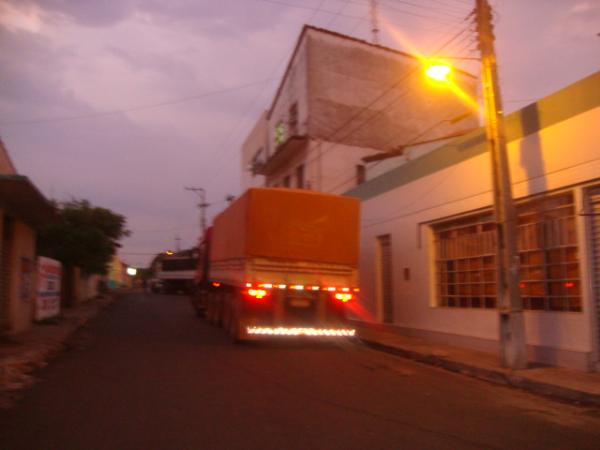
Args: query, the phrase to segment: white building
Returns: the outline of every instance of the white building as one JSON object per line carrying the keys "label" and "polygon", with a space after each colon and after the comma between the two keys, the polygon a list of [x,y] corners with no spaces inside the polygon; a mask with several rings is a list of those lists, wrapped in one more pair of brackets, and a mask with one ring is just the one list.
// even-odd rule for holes
{"label": "white building", "polygon": [[[392,150],[402,144],[467,132],[477,127],[477,119],[457,96],[445,89],[435,89],[428,85],[422,71],[422,63],[414,56],[326,30],[305,26],[300,36],[285,73],[269,109],[259,120],[242,147],[242,189],[258,185],[307,188],[327,192],[342,193],[364,180],[365,166],[362,157]],[[455,82],[472,96],[476,88],[476,79],[467,73],[458,73]]]}
{"label": "white building", "polygon": [[[495,236],[492,206],[491,166],[484,131],[479,129],[411,159],[395,158],[396,167],[382,173],[381,166],[367,172],[367,181],[345,193],[362,199],[361,300],[371,314],[370,320],[387,323],[398,332],[431,340],[490,351],[498,348],[498,316],[495,293]],[[521,263],[521,290],[525,307],[526,337],[531,360],[588,370],[600,367],[600,71],[506,117],[507,140],[514,195],[518,206],[519,247]]]}

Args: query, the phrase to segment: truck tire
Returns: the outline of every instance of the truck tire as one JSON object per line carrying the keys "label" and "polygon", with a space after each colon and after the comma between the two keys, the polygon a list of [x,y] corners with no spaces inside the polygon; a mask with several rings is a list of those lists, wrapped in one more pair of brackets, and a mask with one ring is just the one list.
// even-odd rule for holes
{"label": "truck tire", "polygon": [[242,295],[240,293],[236,293],[231,296],[230,300],[231,310],[230,322],[229,326],[227,330],[234,344],[241,344],[249,340],[243,324],[240,320],[239,311],[236,306],[239,300],[236,296]]}
{"label": "truck tire", "polygon": [[211,291],[208,298],[207,305],[206,318],[209,323],[213,325],[216,323],[216,308],[215,293]]}
{"label": "truck tire", "polygon": [[226,294],[224,293],[218,293],[215,298],[216,299],[215,306],[215,325],[219,327],[222,327],[224,322],[223,323],[224,315],[224,307],[223,305]]}
{"label": "truck tire", "polygon": [[239,319],[235,316],[232,316],[229,329],[228,330],[228,334],[230,335],[231,339],[234,344],[240,344],[244,342],[244,337],[241,328]]}
{"label": "truck tire", "polygon": [[231,306],[229,295],[224,305],[223,320],[223,327],[227,332],[229,335],[233,318],[232,304]]}

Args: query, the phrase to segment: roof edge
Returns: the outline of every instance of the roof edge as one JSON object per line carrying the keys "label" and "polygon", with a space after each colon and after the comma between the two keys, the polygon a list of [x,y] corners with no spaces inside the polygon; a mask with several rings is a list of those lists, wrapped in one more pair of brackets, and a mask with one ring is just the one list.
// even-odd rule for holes
{"label": "roof edge", "polygon": [[[267,121],[271,118],[272,111],[280,95],[288,75],[289,71],[304,37],[308,31],[315,31],[358,43],[374,48],[382,50],[419,61],[419,57],[409,53],[389,47],[369,42],[365,40],[326,29],[307,24],[304,24],[295,46],[282,77],[270,106],[267,112]],[[461,69],[457,69],[458,72],[473,79],[477,79],[477,76]]]}

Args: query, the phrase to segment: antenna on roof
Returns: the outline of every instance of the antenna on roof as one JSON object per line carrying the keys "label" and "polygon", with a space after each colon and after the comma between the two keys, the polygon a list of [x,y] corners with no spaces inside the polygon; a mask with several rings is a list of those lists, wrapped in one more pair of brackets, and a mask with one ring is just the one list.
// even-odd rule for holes
{"label": "antenna on roof", "polygon": [[372,27],[372,41],[374,45],[379,45],[379,34],[378,19],[377,0],[370,0],[370,11]]}

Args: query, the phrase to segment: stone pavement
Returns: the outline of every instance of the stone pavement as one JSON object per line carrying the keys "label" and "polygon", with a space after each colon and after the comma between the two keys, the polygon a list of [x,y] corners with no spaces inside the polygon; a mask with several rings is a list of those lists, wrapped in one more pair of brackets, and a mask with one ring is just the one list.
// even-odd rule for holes
{"label": "stone pavement", "polygon": [[371,348],[400,356],[485,380],[508,385],[560,400],[600,407],[600,372],[588,373],[576,370],[558,367],[536,365],[524,370],[512,370],[500,367],[497,354],[478,351],[429,342],[419,338],[403,336],[395,332],[385,330],[374,324],[355,322],[358,336],[364,344]]}
{"label": "stone pavement", "polygon": [[99,297],[62,311],[61,316],[51,321],[33,325],[30,329],[20,334],[0,341],[0,408],[8,408],[18,396],[19,391],[34,383],[35,379],[33,373],[38,369],[47,365],[48,361],[59,354],[67,344],[69,337],[107,306],[113,303],[120,294],[112,292],[103,297]]}

